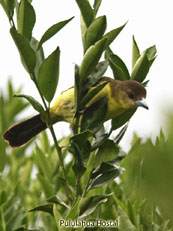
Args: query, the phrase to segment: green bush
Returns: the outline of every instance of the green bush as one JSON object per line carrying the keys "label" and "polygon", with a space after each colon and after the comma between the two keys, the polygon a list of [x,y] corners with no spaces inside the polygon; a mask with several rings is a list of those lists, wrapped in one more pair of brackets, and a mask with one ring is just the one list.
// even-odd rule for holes
{"label": "green bush", "polygon": [[[93,222],[102,221],[102,227],[96,226],[91,230],[105,230],[105,222],[114,221],[114,227],[106,227],[106,230],[134,231],[151,230],[172,230],[172,207],[171,203],[172,187],[172,159],[171,155],[172,145],[171,140],[173,135],[171,128],[167,140],[162,133],[154,145],[149,138],[144,144],[137,137],[128,155],[120,148],[119,143],[125,133],[128,126],[128,122],[136,110],[130,110],[112,120],[110,131],[106,131],[102,124],[106,103],[103,99],[97,110],[86,109],[80,126],[79,126],[81,111],[87,103],[103,86],[87,94],[85,90],[94,85],[103,75],[109,66],[112,70],[114,78],[122,81],[131,79],[136,80],[146,86],[145,78],[156,57],[156,47],[152,46],[141,53],[133,37],[132,70],[131,75],[122,59],[115,54],[109,47],[122,30],[126,24],[105,33],[107,25],[106,16],[96,17],[102,0],[95,0],[93,6],[86,0],[76,0],[81,13],[81,25],[84,56],[80,66],[75,65],[75,121],[72,134],[57,141],[53,127],[50,120],[49,108],[58,84],[59,71],[60,50],[58,46],[48,57],[44,57],[43,43],[50,39],[71,21],[73,17],[55,24],[47,30],[39,41],[33,37],[32,33],[36,20],[36,15],[31,1],[23,0],[19,2],[14,0],[10,1],[0,0],[2,6],[6,13],[10,23],[10,33],[20,54],[21,61],[40,94],[41,103],[30,96],[21,94],[21,89],[14,91],[12,82],[8,81],[8,94],[4,95],[2,91],[0,97],[0,136],[12,123],[16,122],[16,116],[20,113],[29,105],[26,100],[41,114],[48,124],[54,141],[53,146],[49,141],[46,131],[38,136],[36,140],[27,144],[23,147],[12,149],[0,138],[0,226],[0,231],[45,230],[90,230],[90,227],[65,227],[60,225],[60,221]],[[110,134],[120,128],[121,128],[114,140],[110,139]],[[14,14],[17,18],[17,25],[15,25]],[[100,61],[100,59],[104,53],[104,60]],[[13,95],[18,96],[13,99]]]}

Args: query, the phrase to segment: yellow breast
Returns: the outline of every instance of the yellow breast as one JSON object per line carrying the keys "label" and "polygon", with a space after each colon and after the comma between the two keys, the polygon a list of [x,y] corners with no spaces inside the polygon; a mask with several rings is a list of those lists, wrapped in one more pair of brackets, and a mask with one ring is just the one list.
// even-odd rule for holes
{"label": "yellow breast", "polygon": [[[53,121],[53,122],[64,121],[71,123],[73,122],[74,112],[74,88],[70,88],[62,93],[55,101],[53,105],[50,110],[51,117]],[[110,84],[108,83],[107,85],[92,98],[86,106],[88,107],[103,97],[108,97],[108,108],[107,115],[105,121],[113,118],[124,112],[125,109],[118,103],[117,99],[112,97],[111,92]]]}

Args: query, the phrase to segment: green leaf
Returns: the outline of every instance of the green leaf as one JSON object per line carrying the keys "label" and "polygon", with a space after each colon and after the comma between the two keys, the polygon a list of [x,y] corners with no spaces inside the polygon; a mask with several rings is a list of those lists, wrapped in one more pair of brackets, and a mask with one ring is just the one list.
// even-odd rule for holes
{"label": "green leaf", "polygon": [[14,9],[16,4],[15,0],[0,0],[0,3],[2,6],[10,21],[12,18],[14,13]]}
{"label": "green leaf", "polygon": [[103,203],[106,203],[108,199],[112,194],[108,194],[106,195],[98,195],[85,198],[81,199],[79,207],[80,209],[80,214],[79,218],[81,219],[85,218],[94,212],[97,208],[99,206]]}
{"label": "green leaf", "polygon": [[70,207],[56,195],[57,196],[53,196],[47,199],[47,202],[51,203],[58,204],[68,209],[70,209]]}
{"label": "green leaf", "polygon": [[105,87],[108,82],[104,82],[98,85],[98,86],[94,88],[85,95],[82,99],[80,104],[80,108],[83,108],[95,95]]}
{"label": "green leaf", "polygon": [[6,191],[2,191],[1,193],[0,191],[0,208],[7,200],[7,195]]}
{"label": "green leaf", "polygon": [[107,40],[105,44],[105,49],[109,47],[109,46],[118,35],[120,33],[127,23],[125,23],[125,24],[115,29],[114,29],[103,36],[103,38],[106,38]]}
{"label": "green leaf", "polygon": [[121,168],[117,167],[117,168],[112,169],[99,175],[94,179],[93,180],[90,186],[90,190],[96,188],[100,187],[108,183],[120,175],[122,172]]}
{"label": "green leaf", "polygon": [[71,187],[69,187],[69,186],[65,180],[61,177],[58,177],[58,178],[61,182],[64,188],[65,193],[67,197],[70,201],[71,202],[73,202],[74,201],[73,194]]}
{"label": "green leaf", "polygon": [[128,80],[130,79],[130,75],[127,68],[125,64],[122,60],[121,58],[114,54],[110,56],[108,60],[109,60],[109,63],[114,75],[114,78],[122,81]]}
{"label": "green leaf", "polygon": [[107,112],[107,99],[108,98],[104,97],[94,103],[89,107],[86,109],[82,118],[81,125],[81,132],[86,130],[90,130],[95,133],[102,125],[105,120]]}
{"label": "green leaf", "polygon": [[97,64],[101,56],[103,51],[104,51],[105,43],[106,43],[106,39],[101,39],[88,49],[83,58],[82,63],[79,69],[80,81],[82,81],[83,82],[87,77],[93,71]]}
{"label": "green leaf", "polygon": [[102,2],[102,0],[95,0],[94,3],[93,7],[94,9],[94,15],[95,17],[97,13]]}
{"label": "green leaf", "polygon": [[90,25],[87,29],[85,35],[85,51],[92,45],[96,44],[94,43],[101,39],[106,29],[106,16],[101,16],[97,18],[90,24]]}
{"label": "green leaf", "polygon": [[83,146],[84,147],[80,148],[80,145],[74,142],[72,142],[72,146],[74,151],[73,153],[75,158],[75,161],[73,167],[73,171],[75,172],[76,176],[81,177],[84,173],[86,170],[85,164],[87,161],[89,157],[91,146],[89,141],[86,141]]}
{"label": "green leaf", "polygon": [[133,80],[140,81],[138,82],[143,82],[143,81],[148,73],[150,68],[150,63],[147,57],[146,50],[138,59],[136,62],[134,67],[132,71],[131,78]]}
{"label": "green leaf", "polygon": [[79,214],[79,208],[80,198],[78,198],[78,199],[73,206],[69,212],[66,217],[66,220],[74,220],[78,218]]}
{"label": "green leaf", "polygon": [[128,123],[126,124],[125,124],[118,134],[114,139],[115,143],[118,144],[119,144],[119,143],[123,137],[128,127]]}
{"label": "green leaf", "polygon": [[84,82],[84,89],[87,89],[93,86],[102,78],[108,67],[109,63],[106,59],[105,61],[99,62],[96,66],[92,72],[87,78],[86,82]]}
{"label": "green leaf", "polygon": [[100,145],[104,143],[107,138],[108,138],[110,134],[105,132],[104,126],[102,126],[95,134],[95,139],[92,146],[92,151],[96,150]]}
{"label": "green leaf", "polygon": [[112,170],[116,170],[117,168],[118,167],[113,164],[109,162],[102,162],[97,168],[93,170],[91,175],[91,179],[94,179],[99,176],[99,175],[104,174]]}
{"label": "green leaf", "polygon": [[21,95],[14,95],[14,97],[22,97],[28,100],[35,110],[41,113],[44,112],[44,109],[40,103],[31,96],[23,94],[19,94]]}
{"label": "green leaf", "polygon": [[30,44],[32,48],[35,52],[36,56],[36,64],[34,72],[35,72],[35,76],[37,77],[39,69],[44,59],[45,59],[44,54],[43,47],[41,46],[39,50],[37,49],[38,47],[39,42],[33,37],[32,36],[30,43]]}
{"label": "green leaf", "polygon": [[3,210],[4,209],[0,208],[0,230],[2,231],[6,231],[6,224],[4,216]]}
{"label": "green leaf", "polygon": [[41,205],[34,208],[30,210],[29,211],[29,212],[33,212],[38,211],[45,212],[50,214],[53,215],[53,204],[44,204],[46,205]]}
{"label": "green leaf", "polygon": [[28,40],[23,36],[17,32],[14,28],[11,28],[10,31],[12,37],[17,47],[19,52],[25,68],[30,74],[34,72],[35,67],[36,63],[36,58],[34,50],[31,47]]}
{"label": "green leaf", "polygon": [[56,24],[55,24],[48,29],[43,35],[41,38],[40,42],[39,43],[37,51],[38,50],[39,50],[43,43],[44,43],[52,37],[58,32],[67,24],[75,17],[71,17],[70,19],[59,22]]}
{"label": "green leaf", "polygon": [[63,218],[60,212],[59,212],[56,204],[54,204],[53,207],[53,213],[56,223],[58,230],[61,231],[62,230],[62,226],[60,224],[60,220],[63,220]]}
{"label": "green leaf", "polygon": [[35,155],[34,155],[38,168],[42,170],[41,171],[45,178],[48,178],[46,179],[51,180],[52,176],[53,169],[52,168],[50,162],[49,162],[47,157],[46,156],[46,155],[38,146],[37,144],[35,150]]}
{"label": "green leaf", "polygon": [[119,221],[119,230],[122,231],[126,230],[127,231],[137,231],[137,228],[133,225],[125,212],[119,207],[119,214],[120,212]]}
{"label": "green leaf", "polygon": [[71,137],[70,141],[71,143],[75,142],[77,145],[78,143],[78,145],[81,150],[83,146],[83,144],[84,146],[87,141],[89,137],[93,135],[91,131],[83,131],[85,132],[81,132],[80,134],[75,135],[72,137]]}
{"label": "green leaf", "polygon": [[38,84],[41,92],[47,101],[50,102],[53,98],[57,87],[59,75],[59,67],[60,51],[58,47],[56,50],[43,61],[40,67],[38,74]]}
{"label": "green leaf", "polygon": [[107,162],[116,158],[117,154],[119,153],[119,149],[115,143],[111,140],[107,139],[99,148],[97,152],[94,160],[93,167],[95,168],[103,162]]}
{"label": "green leaf", "polygon": [[81,13],[84,21],[87,27],[90,25],[93,20],[93,11],[90,4],[88,0],[76,0],[77,3],[79,8],[80,8]]}
{"label": "green leaf", "polygon": [[140,56],[140,51],[133,35],[133,39],[132,54],[132,68],[133,68],[136,62]]}
{"label": "green leaf", "polygon": [[18,25],[18,32],[24,36],[29,40],[31,39],[32,33],[33,28],[36,20],[36,17],[34,9],[30,3],[26,0],[21,0],[19,7],[18,15],[17,19]]}
{"label": "green leaf", "polygon": [[146,53],[149,61],[151,61],[151,64],[153,60],[155,60],[157,52],[156,46],[154,45],[152,46],[147,49],[146,48]]}
{"label": "green leaf", "polygon": [[48,198],[55,194],[55,191],[52,184],[51,184],[50,180],[49,180],[45,177],[40,174],[37,174],[38,181],[39,181],[41,186],[42,186],[43,191],[46,197]]}
{"label": "green leaf", "polygon": [[129,110],[118,116],[113,119],[112,120],[112,128],[110,129],[115,130],[119,128],[123,125],[132,117],[136,110],[137,109],[129,109]]}
{"label": "green leaf", "polygon": [[13,212],[10,217],[10,219],[9,219],[7,224],[6,225],[6,230],[13,230],[17,228],[22,225],[23,220],[26,219],[26,212],[23,210],[25,209],[19,208],[18,209],[15,213]]}
{"label": "green leaf", "polygon": [[152,64],[156,57],[156,48],[157,47],[153,46],[144,51],[138,59],[135,64],[132,71],[131,78],[133,80],[134,80],[138,81],[142,83],[147,75]]}
{"label": "green leaf", "polygon": [[136,227],[137,225],[137,214],[134,212],[136,212],[134,207],[130,201],[128,201],[127,207],[128,211],[128,215],[133,225],[134,224]]}
{"label": "green leaf", "polygon": [[73,149],[73,153],[75,158],[75,162],[73,166],[73,169],[76,175],[78,176],[82,176],[85,171],[86,170],[85,165],[89,157],[91,146],[89,141],[88,140],[89,137],[93,135],[92,134],[90,131],[85,131],[81,133],[74,136],[70,139],[71,145],[71,146]]}
{"label": "green leaf", "polygon": [[[75,87],[74,91],[75,107],[75,117],[80,116],[78,113],[79,113],[79,109],[80,97],[81,92],[80,83],[79,68],[76,64],[75,66]],[[73,125],[73,130],[74,134],[78,133],[78,125],[79,119],[76,119]]]}

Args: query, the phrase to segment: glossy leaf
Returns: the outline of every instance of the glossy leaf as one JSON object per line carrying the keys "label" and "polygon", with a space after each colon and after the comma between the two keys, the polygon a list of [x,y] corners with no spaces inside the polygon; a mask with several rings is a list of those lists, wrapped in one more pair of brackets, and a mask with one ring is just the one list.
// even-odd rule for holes
{"label": "glossy leaf", "polygon": [[96,132],[102,125],[105,120],[107,112],[107,98],[105,97],[99,100],[86,109],[82,118],[81,125],[81,132],[87,130],[91,130],[92,132]]}
{"label": "glossy leaf", "polygon": [[82,132],[79,134],[73,136],[70,140],[71,143],[76,142],[74,143],[78,144],[78,145],[81,149],[83,146],[87,141],[90,136],[92,136],[92,132],[90,131],[85,131],[83,132]]}
{"label": "glossy leaf", "polygon": [[14,13],[14,9],[16,4],[15,0],[0,0],[0,3],[2,6],[10,21],[12,18]]}
{"label": "glossy leaf", "polygon": [[51,203],[58,204],[68,209],[71,208],[69,206],[56,195],[57,196],[53,196],[47,199],[47,202]]}
{"label": "glossy leaf", "polygon": [[47,101],[50,102],[53,98],[57,87],[59,75],[59,67],[60,51],[58,47],[56,50],[43,61],[40,67],[38,74],[38,84],[41,92]]}
{"label": "glossy leaf", "polygon": [[133,39],[132,52],[132,68],[133,68],[136,62],[140,56],[140,51],[137,44],[135,39],[133,35]]}
{"label": "glossy leaf", "polygon": [[50,214],[53,215],[53,204],[44,204],[46,205],[41,205],[34,208],[30,210],[29,211],[29,212],[33,212],[38,211],[45,212]]}
{"label": "glossy leaf", "polygon": [[146,52],[148,59],[148,60],[152,62],[154,60],[155,60],[157,52],[156,46],[154,45],[152,46],[147,49],[146,48]]}
{"label": "glossy leaf", "polygon": [[106,38],[107,40],[105,44],[105,49],[109,47],[109,46],[113,41],[119,34],[125,26],[127,23],[125,23],[125,24],[115,29],[114,29],[103,36],[103,38]]}
{"label": "glossy leaf", "polygon": [[85,35],[85,51],[92,45],[96,42],[101,39],[106,29],[106,18],[105,16],[101,16],[97,18],[90,24],[90,25],[87,29]]}
{"label": "glossy leaf", "polygon": [[121,172],[118,168],[116,169],[115,169],[108,171],[105,173],[101,174],[94,179],[93,180],[90,186],[90,190],[96,188],[100,187],[108,183],[117,177],[121,174]]}
{"label": "glossy leaf", "polygon": [[133,80],[134,80],[138,81],[142,83],[143,82],[145,78],[148,73],[151,66],[156,57],[156,48],[157,47],[153,46],[144,51],[141,55],[136,62],[134,67],[132,71],[131,78]]}
{"label": "glossy leaf", "polygon": [[106,59],[105,61],[99,62],[96,66],[92,72],[87,78],[86,82],[84,82],[84,89],[87,89],[93,86],[99,81],[106,71],[108,67],[109,63]]}
{"label": "glossy leaf", "polygon": [[107,139],[99,148],[97,152],[94,160],[93,167],[95,168],[103,162],[107,162],[111,160],[115,159],[119,151],[119,149],[115,143],[111,140]]}
{"label": "glossy leaf", "polygon": [[110,66],[113,72],[114,76],[114,78],[122,81],[128,80],[130,79],[130,75],[127,68],[125,64],[122,60],[121,58],[114,54],[110,56],[108,60],[109,60]]}
{"label": "glossy leaf", "polygon": [[22,94],[18,95],[14,95],[14,97],[20,97],[24,98],[28,100],[35,110],[41,113],[44,112],[44,109],[40,103],[31,96]]}
{"label": "glossy leaf", "polygon": [[102,2],[102,0],[95,0],[94,3],[93,7],[94,9],[94,15],[95,17],[97,13]]}
{"label": "glossy leaf", "polygon": [[80,80],[83,82],[87,77],[93,71],[97,64],[101,56],[103,51],[104,51],[105,43],[106,43],[106,39],[101,39],[88,49],[83,58],[82,64],[81,65],[79,69]]}
{"label": "glossy leaf", "polygon": [[75,105],[74,103],[75,108],[74,119],[75,117],[72,128],[73,129],[73,133],[76,134],[78,133],[79,127],[79,122],[80,114],[79,110],[80,98],[82,93],[81,92],[80,81],[79,70],[79,66],[77,65],[75,65],[75,74],[74,79],[75,83],[74,90],[74,95]]}
{"label": "glossy leaf", "polygon": [[150,63],[147,57],[146,52],[144,52],[138,59],[136,62],[136,63],[132,71],[131,78],[133,80],[135,80],[141,82],[144,80],[149,71],[150,67]]}
{"label": "glossy leaf", "polygon": [[30,3],[26,0],[22,0],[20,3],[19,8],[17,21],[18,23],[18,32],[24,36],[29,40],[31,39],[32,33],[33,28],[36,20],[36,17],[34,9]]}
{"label": "glossy leaf", "polygon": [[100,145],[104,143],[107,138],[108,138],[110,134],[105,132],[104,126],[102,126],[95,134],[95,139],[92,146],[92,151],[96,150]]}
{"label": "glossy leaf", "polygon": [[39,42],[33,37],[32,36],[30,43],[30,44],[32,48],[36,53],[35,52],[36,56],[36,64],[34,72],[35,72],[36,77],[37,77],[39,69],[44,59],[45,59],[44,54],[43,47],[41,46],[39,50],[37,49],[38,47]]}
{"label": "glossy leaf", "polygon": [[88,0],[76,0],[77,3],[79,7],[84,21],[87,27],[90,25],[93,20],[93,11],[91,6]]}
{"label": "glossy leaf", "polygon": [[28,40],[23,36],[17,32],[14,28],[11,28],[10,31],[12,37],[17,47],[19,52],[25,68],[29,73],[33,73],[35,68],[36,62],[36,58],[34,50],[31,47]]}
{"label": "glossy leaf", "polygon": [[93,134],[89,131],[85,131],[73,136],[70,140],[72,146],[74,150],[75,159],[75,163],[74,170],[76,174],[80,173],[80,171],[77,171],[81,169],[81,173],[83,171],[85,171],[85,164],[87,161],[89,156],[90,150],[91,145],[90,144],[88,140],[88,138],[92,136]]}
{"label": "glossy leaf", "polygon": [[129,110],[118,116],[113,119],[112,120],[112,130],[115,130],[119,128],[123,125],[132,117],[136,110],[137,109],[129,109]]}
{"label": "glossy leaf", "polygon": [[79,218],[82,219],[88,216],[94,212],[97,208],[99,206],[103,203],[107,202],[108,198],[113,194],[109,194],[105,195],[99,195],[93,196],[86,198],[81,199],[79,207],[80,207],[80,214]]}
{"label": "glossy leaf", "polygon": [[83,142],[83,146],[82,146],[79,144],[73,141],[72,144],[72,148],[73,146],[74,153],[73,153],[75,158],[73,159],[75,159],[73,167],[73,170],[76,175],[76,176],[81,177],[84,173],[86,171],[86,167],[85,166],[87,161],[89,157],[91,146],[89,141],[87,140],[84,144]]}
{"label": "glossy leaf", "polygon": [[126,123],[115,138],[114,140],[116,144],[120,144],[119,143],[123,137],[128,127],[128,122],[127,125]]}
{"label": "glossy leaf", "polygon": [[39,43],[37,51],[38,50],[39,50],[43,43],[44,43],[52,37],[58,32],[67,24],[75,17],[71,17],[70,19],[64,21],[58,22],[60,23],[55,24],[48,29],[43,35]]}
{"label": "glossy leaf", "polygon": [[110,162],[102,162],[97,168],[93,170],[91,175],[91,179],[94,179],[99,176],[99,175],[104,174],[112,170],[116,170],[117,168],[115,165]]}

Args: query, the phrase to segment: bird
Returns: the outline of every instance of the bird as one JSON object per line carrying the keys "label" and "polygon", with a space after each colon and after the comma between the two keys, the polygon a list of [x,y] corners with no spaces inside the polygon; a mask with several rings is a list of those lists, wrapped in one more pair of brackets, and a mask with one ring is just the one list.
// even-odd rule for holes
{"label": "bird", "polygon": [[[148,110],[148,106],[145,100],[147,92],[144,86],[140,83],[134,80],[128,80],[122,81],[108,77],[102,77],[94,86],[90,87],[89,92],[93,89],[104,82],[106,82],[105,86],[87,103],[86,107],[89,107],[102,98],[105,97],[107,98],[107,110],[106,114],[105,121],[112,119],[120,115],[129,109],[133,108],[142,107]],[[13,125],[8,129],[7,129],[3,135],[3,139],[8,142],[9,145],[14,148],[19,147],[24,145],[34,137],[41,132],[49,126],[42,120],[40,113],[31,118]],[[75,88],[71,87],[61,93],[55,101],[52,107],[50,107],[50,116],[52,124],[62,121],[72,124],[74,120],[75,110]]]}

